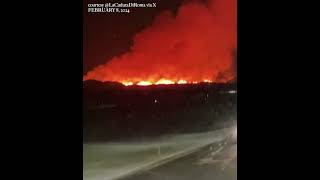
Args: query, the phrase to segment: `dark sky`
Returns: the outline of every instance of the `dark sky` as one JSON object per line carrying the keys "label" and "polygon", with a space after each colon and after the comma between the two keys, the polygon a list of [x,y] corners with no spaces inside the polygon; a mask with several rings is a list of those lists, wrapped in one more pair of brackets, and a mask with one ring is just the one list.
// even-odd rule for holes
{"label": "dark sky", "polygon": [[99,3],[116,2],[118,3],[133,2],[129,0],[107,0],[103,1],[93,0],[84,0],[84,32],[83,57],[84,55],[83,64],[83,72],[84,74],[98,65],[105,63],[108,59],[126,52],[130,47],[132,43],[132,39],[133,35],[142,30],[147,26],[151,24],[154,17],[162,11],[165,10],[172,10],[174,13],[184,0],[139,0],[134,2],[149,3],[154,2],[158,3],[156,8],[132,8],[130,13],[87,13],[87,3]]}

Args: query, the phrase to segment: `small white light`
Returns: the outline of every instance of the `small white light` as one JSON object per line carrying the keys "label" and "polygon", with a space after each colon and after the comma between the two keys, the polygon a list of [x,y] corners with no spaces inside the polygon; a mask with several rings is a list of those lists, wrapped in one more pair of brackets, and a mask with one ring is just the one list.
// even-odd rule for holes
{"label": "small white light", "polygon": [[237,127],[235,127],[232,133],[232,137],[235,141],[237,138]]}

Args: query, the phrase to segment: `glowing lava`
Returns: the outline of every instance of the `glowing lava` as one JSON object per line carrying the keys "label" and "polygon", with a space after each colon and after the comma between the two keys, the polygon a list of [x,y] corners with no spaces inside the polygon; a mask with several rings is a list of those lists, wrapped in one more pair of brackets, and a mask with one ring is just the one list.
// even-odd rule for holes
{"label": "glowing lava", "polygon": [[137,83],[137,85],[144,86],[152,85],[152,82],[148,81],[141,81]]}
{"label": "glowing lava", "polygon": [[126,82],[122,82],[123,85],[128,86],[133,85],[133,82],[129,82],[125,81]]}
{"label": "glowing lava", "polygon": [[156,85],[163,84],[173,84],[176,83],[170,80],[165,79],[161,79],[155,83]]}
{"label": "glowing lava", "polygon": [[176,83],[179,84],[187,84],[187,81],[185,80],[180,80]]}
{"label": "glowing lava", "polygon": [[[167,79],[161,79],[155,82],[154,82],[147,80],[138,81],[135,83],[130,81],[126,81],[120,82],[124,85],[127,86],[136,85],[141,86],[158,85],[162,85],[179,84],[198,84],[199,82],[195,81],[189,81],[189,82],[185,80],[180,80],[175,82],[175,81]],[[200,81],[200,82],[205,83],[212,83],[212,81],[208,80],[202,80],[204,81]]]}

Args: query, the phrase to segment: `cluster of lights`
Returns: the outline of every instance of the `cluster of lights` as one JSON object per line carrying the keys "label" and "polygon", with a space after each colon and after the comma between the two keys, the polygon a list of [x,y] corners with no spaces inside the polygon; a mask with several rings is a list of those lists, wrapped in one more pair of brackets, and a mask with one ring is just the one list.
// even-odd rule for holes
{"label": "cluster of lights", "polygon": [[[130,81],[125,81],[121,82],[122,84],[126,86],[137,85],[142,86],[157,85],[161,85],[178,84],[196,84],[199,82],[195,81],[189,82],[187,81],[182,79],[177,81],[176,82],[171,80],[165,79],[161,79],[159,80],[154,83],[150,81],[140,81],[136,83],[134,83]],[[210,80],[209,80],[206,79],[201,82],[212,83],[212,81]]]}

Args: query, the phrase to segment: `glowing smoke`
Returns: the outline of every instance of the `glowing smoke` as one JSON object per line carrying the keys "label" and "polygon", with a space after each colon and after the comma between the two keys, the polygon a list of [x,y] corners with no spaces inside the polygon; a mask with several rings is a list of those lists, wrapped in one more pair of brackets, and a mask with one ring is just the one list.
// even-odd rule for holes
{"label": "glowing smoke", "polygon": [[237,0],[212,0],[206,4],[202,2],[194,1],[183,4],[179,9],[175,17],[171,11],[164,11],[155,18],[153,23],[141,32],[135,35],[133,45],[128,52],[112,59],[88,72],[84,77],[84,80],[92,79],[100,81],[117,81],[128,85],[141,83],[142,84],[155,84],[158,82],[174,83],[183,82],[200,82],[204,81],[217,82],[226,82],[235,78],[236,74],[234,67],[234,62],[235,58],[234,53],[237,47]]}

